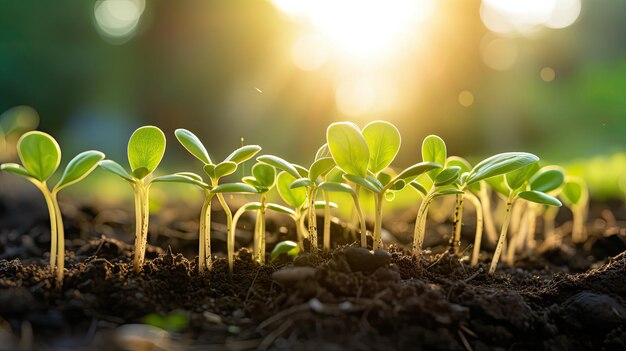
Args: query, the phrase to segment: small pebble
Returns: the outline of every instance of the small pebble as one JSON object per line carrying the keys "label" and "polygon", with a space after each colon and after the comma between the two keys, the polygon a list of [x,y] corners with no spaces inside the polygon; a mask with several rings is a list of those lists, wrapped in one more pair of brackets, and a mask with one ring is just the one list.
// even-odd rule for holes
{"label": "small pebble", "polygon": [[311,267],[287,267],[277,271],[272,274],[272,279],[282,286],[288,286],[293,285],[303,280],[312,279],[315,275],[316,270]]}

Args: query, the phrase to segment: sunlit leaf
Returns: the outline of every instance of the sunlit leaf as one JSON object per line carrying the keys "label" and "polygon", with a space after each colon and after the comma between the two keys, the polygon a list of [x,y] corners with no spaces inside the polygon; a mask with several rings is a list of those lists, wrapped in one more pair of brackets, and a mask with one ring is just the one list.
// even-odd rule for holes
{"label": "sunlit leaf", "polygon": [[129,173],[120,165],[116,162],[111,160],[103,160],[98,163],[99,166],[108,171],[117,175],[130,182],[134,182],[134,180],[133,176]]}
{"label": "sunlit leaf", "polygon": [[276,178],[276,169],[272,166],[268,164],[264,163],[256,163],[252,168],[252,174],[259,183],[263,186],[269,189],[274,185]]}
{"label": "sunlit leaf", "polygon": [[338,167],[347,173],[364,178],[367,174],[367,169],[369,161],[369,149],[366,141],[357,126],[352,123],[346,122],[338,122],[330,125],[327,130],[327,140],[330,151]]}
{"label": "sunlit leaf", "polygon": [[164,134],[159,128],[152,126],[145,126],[139,128],[132,134],[128,144],[128,156],[129,162],[133,176],[138,179],[142,179],[154,171],[161,161],[165,151],[166,143],[166,139]]}
{"label": "sunlit leaf", "polygon": [[257,161],[265,163],[283,171],[285,171],[292,175],[295,178],[299,178],[300,176],[296,168],[292,164],[285,160],[277,156],[271,155],[265,155],[257,157]]}
{"label": "sunlit leaf", "polygon": [[229,175],[235,172],[237,168],[237,164],[235,162],[229,161],[224,161],[215,166],[214,174],[215,172],[215,177],[218,179],[225,176]]}
{"label": "sunlit leaf", "polygon": [[537,163],[532,163],[508,173],[505,174],[505,181],[510,190],[514,190],[521,189],[524,185],[528,183],[533,174],[537,171],[539,167]]}
{"label": "sunlit leaf", "polygon": [[295,208],[302,206],[305,202],[307,196],[306,189],[302,188],[291,188],[290,185],[297,179],[290,174],[284,171],[278,174],[276,186],[277,190],[282,200],[286,203]]}
{"label": "sunlit leaf", "polygon": [[208,185],[196,179],[180,174],[173,174],[169,175],[165,175],[153,178],[150,183],[167,182],[189,184],[197,186],[203,188],[208,188]]}
{"label": "sunlit leaf", "polygon": [[426,195],[428,192],[428,190],[420,183],[416,181],[412,181],[408,184],[410,185],[419,192],[423,195]]}
{"label": "sunlit leaf", "polygon": [[239,164],[251,158],[258,153],[261,149],[261,147],[257,145],[247,145],[237,149],[231,153],[228,157],[226,157],[224,161],[231,161]]}
{"label": "sunlit leaf", "polygon": [[298,171],[299,177],[300,178],[308,178],[309,176],[309,170],[297,164],[293,164],[293,165],[296,169]]}
{"label": "sunlit leaf", "polygon": [[176,137],[184,148],[201,161],[205,164],[210,164],[212,163],[208,153],[205,147],[198,137],[191,132],[185,129],[178,129],[174,132]]}
{"label": "sunlit leaf", "polygon": [[[316,209],[324,209],[326,205],[326,202],[324,201],[315,201],[314,204]],[[338,208],[338,206],[336,203],[332,202],[328,202],[329,207],[332,208]]]}
{"label": "sunlit leaf", "polygon": [[546,193],[555,190],[561,186],[564,182],[565,177],[564,172],[562,169],[552,167],[542,169],[533,176],[530,181],[530,185],[532,190],[534,190]]}
{"label": "sunlit leaf", "polygon": [[349,181],[354,183],[367,189],[375,193],[382,191],[382,187],[379,187],[371,182],[365,178],[360,177],[352,174],[344,174],[344,178]]}
{"label": "sunlit leaf", "polygon": [[530,191],[523,191],[518,194],[519,197],[532,202],[547,205],[560,207],[562,205],[559,200],[549,195],[539,191],[532,190]]}
{"label": "sunlit leaf", "polygon": [[362,134],[365,139],[369,149],[369,157],[368,168],[372,173],[376,174],[388,167],[395,158],[399,150],[401,142],[401,137],[399,132],[393,124],[385,121],[374,121],[366,125],[363,129]]}
{"label": "sunlit leaf", "polygon": [[495,155],[484,160],[477,164],[472,170],[466,180],[466,184],[470,184],[499,175],[514,171],[527,165],[538,161],[540,159],[533,154],[521,152],[510,152]]}
{"label": "sunlit leaf", "polygon": [[393,184],[389,189],[395,191],[403,190],[407,183],[403,180],[399,180],[394,183]]}
{"label": "sunlit leaf", "polygon": [[266,203],[266,208],[273,210],[273,211],[285,214],[294,216],[295,215],[295,211],[291,209],[281,205],[273,203]]}
{"label": "sunlit leaf", "polygon": [[285,254],[289,257],[293,259],[299,254],[300,250],[298,244],[292,241],[282,241],[277,244],[274,248],[271,253],[270,260],[273,261],[277,259],[281,254]]}
{"label": "sunlit leaf", "polygon": [[448,195],[459,195],[465,193],[461,190],[456,188],[447,188],[449,189],[444,189],[436,191],[433,195],[433,197],[438,197]]}
{"label": "sunlit leaf", "polygon": [[321,182],[318,189],[331,192],[335,192],[346,193],[352,195],[356,194],[354,190],[348,185],[344,183],[334,182]]}
{"label": "sunlit leaf", "polygon": [[435,175],[434,182],[435,186],[441,186],[450,184],[457,180],[459,176],[460,167],[456,166],[451,166],[444,169],[436,176]]}
{"label": "sunlit leaf", "polygon": [[204,182],[203,178],[200,176],[194,173],[190,172],[178,172],[174,174],[185,176],[191,178],[200,182]]}
{"label": "sunlit leaf", "polygon": [[226,184],[221,184],[210,190],[213,193],[256,193],[258,192],[256,188],[250,185],[242,183],[224,183]]}
{"label": "sunlit leaf", "polygon": [[102,152],[91,150],[80,153],[70,161],[65,169],[61,178],[55,187],[56,191],[78,182],[83,179],[93,171],[97,167],[99,162],[103,160],[105,156]]}
{"label": "sunlit leaf", "polygon": [[316,153],[315,160],[326,157],[332,157],[331,152],[330,154],[330,149],[328,148],[328,144],[325,143],[325,144],[320,147]]}
{"label": "sunlit leaf", "polygon": [[6,171],[12,173],[29,178],[34,178],[25,168],[18,164],[14,163],[7,163],[0,165],[0,170]]}
{"label": "sunlit leaf", "polygon": [[460,174],[466,173],[471,171],[471,166],[469,162],[463,158],[462,157],[454,156],[449,156],[446,161],[446,165],[447,167],[454,166],[458,166],[460,169]]}
{"label": "sunlit leaf", "polygon": [[499,176],[492,177],[485,179],[485,181],[492,189],[498,193],[507,196],[509,195],[510,191],[506,184],[504,179],[504,175],[497,175]]}
{"label": "sunlit leaf", "polygon": [[318,158],[311,166],[309,173],[309,178],[314,181],[316,181],[318,177],[323,176],[330,172],[335,165],[334,160],[330,157]]}
{"label": "sunlit leaf", "polygon": [[26,133],[20,137],[17,144],[18,154],[23,166],[31,176],[41,181],[47,180],[57,169],[61,160],[61,151],[58,144],[53,137],[45,133],[38,131],[32,131]]}
{"label": "sunlit leaf", "polygon": [[413,178],[421,174],[432,170],[441,168],[443,164],[441,164],[430,162],[422,162],[411,166],[401,172],[394,179],[402,179],[407,180],[405,179]]}
{"label": "sunlit leaf", "polygon": [[[205,164],[203,167],[204,172],[213,180],[217,179],[215,171],[216,165],[212,164]],[[224,161],[227,162],[229,161]]]}
{"label": "sunlit leaf", "polygon": [[[424,140],[422,144],[422,160],[425,162],[431,162],[439,164],[443,166],[445,164],[447,156],[446,144],[439,136],[433,135],[428,135]],[[439,169],[433,169],[428,172],[429,177],[434,180],[436,176],[441,170]]]}
{"label": "sunlit leaf", "polygon": [[293,189],[304,187],[308,187],[316,184],[308,178],[300,178],[294,181],[290,184],[290,188]]}
{"label": "sunlit leaf", "polygon": [[583,202],[586,192],[586,185],[582,179],[577,177],[568,177],[565,182],[562,189],[560,194],[561,198],[565,201],[568,206],[574,205],[578,205]]}

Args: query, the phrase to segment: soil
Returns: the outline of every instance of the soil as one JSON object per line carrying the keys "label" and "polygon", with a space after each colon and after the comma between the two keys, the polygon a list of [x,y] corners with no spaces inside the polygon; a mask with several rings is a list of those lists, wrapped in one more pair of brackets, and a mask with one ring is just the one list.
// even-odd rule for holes
{"label": "soil", "polygon": [[[198,275],[193,257],[197,249],[197,210],[180,207],[162,210],[152,219],[150,243],[143,272],[137,275],[132,269],[133,214],[122,211],[62,203],[67,229],[67,254],[65,279],[61,289],[54,288],[54,277],[47,267],[49,232],[45,208],[36,200],[2,196],[0,202],[0,349],[103,350],[130,349],[141,350],[465,350],[626,350],[626,212],[622,203],[594,204],[588,228],[592,239],[584,245],[574,245],[566,240],[560,247],[520,259],[513,268],[501,265],[494,276],[485,274],[490,257],[487,251],[478,267],[470,267],[467,260],[445,253],[446,237],[429,243],[433,250],[416,259],[399,244],[374,252],[356,247],[342,224],[333,222],[332,232],[342,246],[318,255],[302,254],[293,261],[285,257],[262,268],[253,262],[249,249],[240,248],[232,276],[223,257],[215,259],[212,271]],[[268,249],[294,232],[289,223],[276,216],[268,221]],[[223,218],[217,208],[214,217],[213,247],[218,257],[225,251]],[[242,221],[237,240],[240,247],[249,245],[253,220]],[[450,223],[439,224],[428,224],[432,237],[435,231],[450,232]],[[408,227],[389,224],[390,235],[406,239],[406,234],[392,229]],[[565,229],[569,223],[566,215],[560,221]]]}

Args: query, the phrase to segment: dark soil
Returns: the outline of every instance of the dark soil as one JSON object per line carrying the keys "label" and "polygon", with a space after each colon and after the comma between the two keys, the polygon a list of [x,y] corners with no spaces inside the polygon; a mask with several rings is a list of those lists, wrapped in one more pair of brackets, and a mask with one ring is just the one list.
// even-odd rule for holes
{"label": "dark soil", "polygon": [[[398,245],[374,253],[349,245],[316,255],[302,254],[293,263],[285,258],[263,268],[254,263],[248,250],[240,249],[232,276],[223,258],[217,258],[211,271],[198,276],[193,256],[197,247],[197,211],[165,210],[152,220],[148,259],[141,274],[132,272],[132,238],[132,213],[86,207],[75,208],[69,203],[63,203],[68,238],[65,280],[61,289],[54,288],[53,274],[46,268],[49,234],[45,208],[38,207],[36,198],[22,202],[9,196],[0,202],[0,349],[101,349],[174,350],[178,349],[217,350],[488,350],[626,350],[626,227],[622,203],[594,205],[594,220],[588,224],[593,238],[585,245],[565,244],[541,254],[521,258],[513,269],[502,265],[494,276],[485,275],[489,253],[478,267],[469,267],[467,261],[448,254],[426,254],[416,259]],[[290,237],[291,229],[277,217],[268,224],[268,246]],[[214,249],[218,255],[225,251],[221,212],[214,212]],[[333,235],[349,242],[341,225],[333,222]],[[238,239],[240,245],[249,245],[250,235],[242,226]],[[156,324],[170,331],[149,327],[144,323]],[[432,232],[437,224],[428,224]],[[403,233],[391,232],[401,238]]]}

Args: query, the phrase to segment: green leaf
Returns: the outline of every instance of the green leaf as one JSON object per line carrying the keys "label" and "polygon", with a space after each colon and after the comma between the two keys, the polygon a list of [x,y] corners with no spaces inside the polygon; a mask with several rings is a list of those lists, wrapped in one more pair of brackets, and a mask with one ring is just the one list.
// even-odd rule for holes
{"label": "green leaf", "polygon": [[316,159],[311,166],[309,172],[309,177],[312,181],[316,181],[318,177],[326,175],[329,172],[335,167],[335,161],[330,157],[325,157]]}
{"label": "green leaf", "polygon": [[428,191],[423,185],[416,181],[412,181],[408,184],[410,185],[415,189],[422,194],[422,196],[426,195],[428,192]]}
{"label": "green leaf", "polygon": [[249,211],[252,210],[258,210],[262,208],[262,206],[260,202],[251,202],[243,205],[242,208]]}
{"label": "green leaf", "polygon": [[132,134],[128,144],[128,158],[132,174],[138,179],[142,179],[154,171],[161,161],[165,151],[166,143],[166,139],[164,134],[159,128],[152,126],[145,126],[139,128]]}
{"label": "green leaf", "polygon": [[[447,156],[446,144],[439,136],[433,135],[428,135],[424,140],[422,144],[422,160],[425,162],[431,162],[439,164],[443,166],[445,164]],[[428,172],[429,177],[434,180],[437,175],[442,170],[438,169],[434,169]]]}
{"label": "green leaf", "polygon": [[185,129],[177,129],[175,132],[175,136],[184,148],[201,161],[205,164],[211,164],[212,162],[207,151],[205,147],[198,137],[191,132]]}
{"label": "green leaf", "polygon": [[401,137],[397,128],[391,123],[383,121],[375,121],[367,124],[361,132],[369,148],[369,157],[368,168],[372,173],[377,174],[389,166],[396,156],[399,150],[401,142]]}
{"label": "green leaf", "polygon": [[241,183],[224,183],[226,184],[221,184],[210,190],[213,193],[256,193],[258,192],[256,188],[247,184]]}
{"label": "green leaf", "polygon": [[382,186],[384,186],[388,185],[391,181],[393,177],[388,173],[384,172],[379,172],[376,177]]}
{"label": "green leaf", "polygon": [[113,173],[130,182],[134,182],[134,180],[133,176],[129,173],[120,165],[116,162],[111,160],[103,160],[98,163],[99,166],[112,173]]}
{"label": "green leaf", "polygon": [[510,192],[510,191],[506,184],[504,179],[504,175],[499,175],[497,176],[485,179],[485,182],[495,191],[503,195],[508,196]]}
{"label": "green leaf", "polygon": [[586,196],[586,185],[584,181],[580,178],[576,177],[568,177],[565,182],[562,189],[561,194],[561,198],[565,201],[568,206],[577,205],[581,204]]}
{"label": "green leaf", "polygon": [[393,184],[389,189],[395,191],[403,190],[407,183],[403,180],[399,180],[394,183]]}
{"label": "green leaf", "polygon": [[90,150],[81,153],[74,157],[67,165],[61,178],[54,189],[58,191],[83,179],[92,172],[105,157],[103,153],[98,151]]}
{"label": "green leaf", "polygon": [[[319,200],[314,202],[314,205],[316,209],[324,209],[326,204],[326,202],[322,200]],[[328,203],[330,208],[338,208],[338,206],[336,203],[328,201],[330,202]]]}
{"label": "green leaf", "polygon": [[239,164],[251,158],[258,153],[261,149],[261,147],[257,145],[247,145],[233,151],[224,161],[231,161]]}
{"label": "green leaf", "polygon": [[252,174],[255,178],[263,187],[270,188],[274,185],[276,177],[276,169],[272,166],[268,164],[264,163],[256,163],[252,168]]}
{"label": "green leaf", "polygon": [[374,186],[382,191],[384,187],[382,183],[376,178],[370,175],[367,175],[365,179],[369,181],[370,183],[374,184]]}
{"label": "green leaf", "polygon": [[6,163],[1,165],[0,166],[0,170],[1,170],[16,174],[29,178],[36,178],[30,174],[25,168],[18,164],[14,163]]}
{"label": "green leaf", "polygon": [[26,133],[20,137],[17,144],[18,154],[23,166],[28,172],[33,177],[43,182],[47,180],[57,169],[61,160],[61,151],[59,145],[53,137],[45,133],[38,131],[32,131]]}
{"label": "green leaf", "polygon": [[332,192],[346,193],[352,195],[356,195],[355,191],[348,185],[344,183],[334,182],[322,182],[318,187],[320,190]]}
{"label": "green leaf", "polygon": [[273,211],[285,214],[294,216],[295,215],[295,211],[291,209],[281,205],[273,203],[266,203],[266,208],[273,210]]}
{"label": "green leaf", "polygon": [[292,164],[285,160],[277,156],[271,155],[262,155],[264,156],[257,157],[257,161],[262,162],[277,168],[290,174],[295,178],[299,178],[300,176],[296,168]]}
{"label": "green leaf", "polygon": [[307,178],[309,175],[309,170],[299,165],[295,164],[292,165],[296,168],[296,169],[298,172],[300,178]]}
{"label": "green leaf", "polygon": [[293,259],[299,254],[300,250],[298,244],[292,241],[282,241],[275,246],[271,253],[270,260],[273,261],[277,259],[281,254],[285,254],[289,257]]}
{"label": "green leaf", "polygon": [[212,179],[210,180],[215,180],[217,179],[215,171],[216,165],[212,164],[205,164],[203,167],[204,172]]}
{"label": "green leaf", "polygon": [[332,156],[330,152],[330,149],[328,148],[328,144],[325,143],[325,144],[320,147],[316,153],[315,160],[317,160],[321,158],[329,157],[333,157]]}
{"label": "green leaf", "polygon": [[382,191],[382,187],[378,187],[377,185],[372,183],[372,182],[365,178],[350,174],[344,174],[344,178],[349,181],[361,186],[375,193]]}
{"label": "green leaf", "polygon": [[459,176],[460,168],[459,166],[451,166],[444,169],[434,178],[434,182],[435,186],[442,186],[450,184],[457,180]]}
{"label": "green leaf", "polygon": [[431,162],[422,162],[411,166],[404,170],[393,179],[399,180],[402,179],[404,180],[415,177],[423,173],[427,172],[431,170],[442,168],[442,164],[435,163]]}
{"label": "green leaf", "polygon": [[367,169],[369,161],[369,149],[366,141],[357,126],[352,123],[346,122],[338,122],[330,125],[327,130],[327,140],[329,149],[334,160],[338,167],[348,174],[352,174],[364,178],[367,174]]}
{"label": "green leaf", "polygon": [[446,188],[448,189],[444,189],[436,191],[433,195],[433,198],[448,195],[457,195],[464,194],[464,191],[461,190],[456,188]]}
{"label": "green leaf", "polygon": [[282,200],[286,203],[295,208],[297,208],[301,206],[305,203],[307,195],[305,188],[295,188],[293,189],[289,186],[297,179],[290,174],[284,171],[278,174],[276,186],[277,190]]}
{"label": "green leaf", "polygon": [[560,207],[562,205],[559,200],[549,195],[539,191],[532,190],[530,191],[523,191],[518,194],[519,197],[532,202],[547,205]]}
{"label": "green leaf", "polygon": [[486,179],[513,171],[538,161],[540,159],[533,154],[521,152],[510,152],[508,153],[503,153],[492,156],[478,163],[471,171],[466,180],[467,185]]}
{"label": "green leaf", "polygon": [[532,163],[523,167],[511,172],[505,174],[505,181],[510,190],[514,190],[521,189],[529,181],[531,177],[539,168],[537,163]]}
{"label": "green leaf", "polygon": [[178,172],[174,174],[185,176],[189,178],[191,178],[199,182],[204,182],[203,178],[200,176],[194,173],[190,172]]}
{"label": "green leaf", "polygon": [[302,187],[308,187],[316,184],[308,178],[299,178],[290,184],[290,188],[293,189],[299,188]]}
{"label": "green leaf", "polygon": [[237,163],[230,161],[224,161],[219,164],[215,166],[215,170],[214,171],[216,179],[229,175],[235,172],[238,166]]}
{"label": "green leaf", "polygon": [[546,193],[558,189],[564,182],[565,177],[564,172],[561,168],[551,167],[544,167],[531,178],[530,183],[531,189]]}
{"label": "green leaf", "polygon": [[193,178],[177,173],[176,174],[166,175],[156,177],[151,180],[151,183],[166,182],[189,184],[197,186],[204,189],[208,189],[208,185],[203,182]]}
{"label": "green leaf", "polygon": [[471,166],[469,162],[463,158],[462,157],[454,156],[450,156],[446,161],[446,166],[450,167],[451,166],[458,166],[460,169],[460,173],[462,174],[468,172],[468,174],[471,170]]}

